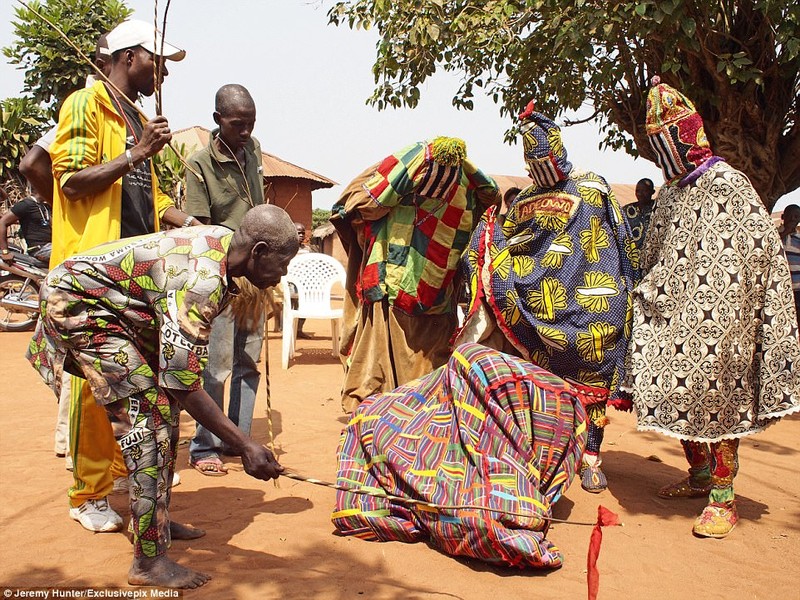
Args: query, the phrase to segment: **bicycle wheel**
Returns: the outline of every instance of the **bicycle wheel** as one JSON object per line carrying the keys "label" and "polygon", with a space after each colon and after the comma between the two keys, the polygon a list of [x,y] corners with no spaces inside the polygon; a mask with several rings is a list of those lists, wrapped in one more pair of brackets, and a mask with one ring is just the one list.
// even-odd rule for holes
{"label": "bicycle wheel", "polygon": [[[39,293],[39,288],[37,283],[29,279],[24,279],[13,275],[0,279],[0,298],[11,300],[38,303]],[[7,331],[11,332],[32,330],[38,318],[38,310],[27,310],[23,308],[11,308],[4,306],[0,306],[0,331]]]}

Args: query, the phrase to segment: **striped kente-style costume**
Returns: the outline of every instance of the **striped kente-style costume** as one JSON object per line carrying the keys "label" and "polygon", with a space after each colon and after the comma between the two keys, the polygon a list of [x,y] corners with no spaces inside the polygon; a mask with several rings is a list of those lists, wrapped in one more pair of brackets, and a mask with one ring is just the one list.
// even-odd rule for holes
{"label": "striped kente-style costume", "polygon": [[562,565],[561,551],[546,538],[551,508],[571,483],[586,442],[586,405],[593,403],[589,390],[575,386],[528,362],[471,342],[457,347],[447,364],[424,377],[388,392],[370,397],[355,411],[340,440],[337,484],[353,488],[364,488],[438,504],[487,507],[492,510],[414,508],[381,498],[339,491],[332,520],[339,532],[371,541],[427,541],[449,554],[476,558],[490,563],[520,567],[555,568]]}

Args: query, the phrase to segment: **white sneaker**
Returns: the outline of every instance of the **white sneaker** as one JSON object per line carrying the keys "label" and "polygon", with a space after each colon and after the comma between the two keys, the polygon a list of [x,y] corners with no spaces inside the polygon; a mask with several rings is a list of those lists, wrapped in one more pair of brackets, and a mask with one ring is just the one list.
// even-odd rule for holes
{"label": "white sneaker", "polygon": [[113,532],[121,530],[123,525],[123,521],[120,515],[118,514],[109,506],[107,498],[95,500],[88,500],[78,508],[70,508],[69,515],[72,519],[78,521],[85,529],[95,532]]}

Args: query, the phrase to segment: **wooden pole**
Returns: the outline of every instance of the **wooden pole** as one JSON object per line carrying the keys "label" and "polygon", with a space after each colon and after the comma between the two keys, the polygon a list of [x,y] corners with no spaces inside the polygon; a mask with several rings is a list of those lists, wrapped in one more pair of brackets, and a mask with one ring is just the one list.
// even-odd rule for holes
{"label": "wooden pole", "polygon": [[[265,314],[263,335],[264,361],[264,375],[266,399],[266,412],[268,432],[267,443],[268,448],[275,456],[274,436],[272,416],[269,357],[269,316],[266,312],[268,307],[270,306],[270,302],[265,302],[264,310]],[[274,483],[276,487],[279,487],[279,481],[275,478]],[[266,293],[271,295],[271,290],[267,290]]]}
{"label": "wooden pole", "polygon": [[434,512],[464,510],[486,511],[495,513],[573,525],[594,527],[597,523],[566,520],[560,519],[536,513],[520,513],[487,506],[475,505],[451,505],[437,504],[421,500],[388,494],[385,490],[376,490],[372,488],[353,488],[302,475],[290,469],[286,468],[280,476],[340,491],[380,498],[401,504],[414,506]]}

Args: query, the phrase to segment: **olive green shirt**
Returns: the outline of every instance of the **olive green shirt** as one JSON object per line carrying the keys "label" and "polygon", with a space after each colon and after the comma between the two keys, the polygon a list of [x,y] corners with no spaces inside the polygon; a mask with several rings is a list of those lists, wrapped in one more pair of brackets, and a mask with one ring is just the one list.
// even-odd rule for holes
{"label": "olive green shirt", "polygon": [[189,157],[188,164],[202,176],[202,181],[188,170],[186,174],[186,195],[185,212],[197,218],[209,218],[212,225],[222,225],[234,230],[238,228],[245,214],[251,207],[264,203],[262,158],[260,145],[255,138],[250,138],[245,147],[245,162],[240,167],[235,159],[224,154],[217,149],[214,140],[219,130],[214,130],[209,144]]}

